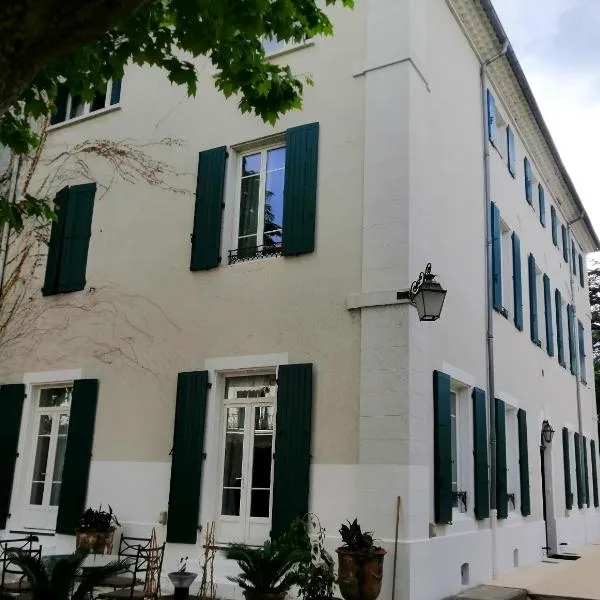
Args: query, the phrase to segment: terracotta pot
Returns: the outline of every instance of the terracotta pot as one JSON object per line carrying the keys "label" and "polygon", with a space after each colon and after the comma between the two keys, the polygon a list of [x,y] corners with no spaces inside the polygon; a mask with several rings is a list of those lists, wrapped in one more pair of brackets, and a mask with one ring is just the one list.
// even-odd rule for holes
{"label": "terracotta pot", "polygon": [[288,592],[272,593],[264,593],[260,594],[246,589],[243,593],[246,599],[247,600],[285,600]]}
{"label": "terracotta pot", "polygon": [[98,531],[82,531],[78,529],[76,531],[76,549],[84,549],[94,554],[112,554],[115,527],[111,527],[109,530],[100,532]]}
{"label": "terracotta pot", "polygon": [[371,554],[352,551],[342,547],[336,550],[338,557],[338,564],[339,588],[344,600],[376,600],[380,593],[383,574],[383,562],[386,551],[382,549],[376,550]]}

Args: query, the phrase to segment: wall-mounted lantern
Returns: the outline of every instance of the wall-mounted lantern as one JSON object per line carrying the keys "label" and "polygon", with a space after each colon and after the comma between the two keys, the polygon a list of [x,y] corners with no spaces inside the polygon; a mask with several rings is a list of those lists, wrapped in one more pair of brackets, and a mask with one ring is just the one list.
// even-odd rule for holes
{"label": "wall-mounted lantern", "polygon": [[436,321],[440,316],[447,291],[435,279],[436,275],[431,273],[431,263],[428,263],[424,271],[420,273],[419,278],[412,283],[410,290],[406,291],[397,292],[397,300],[408,299],[412,305],[416,307],[420,321]]}

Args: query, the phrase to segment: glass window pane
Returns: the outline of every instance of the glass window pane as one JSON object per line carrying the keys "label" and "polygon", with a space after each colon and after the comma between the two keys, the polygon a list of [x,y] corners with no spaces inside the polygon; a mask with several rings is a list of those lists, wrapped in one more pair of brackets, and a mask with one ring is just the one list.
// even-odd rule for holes
{"label": "glass window pane", "polygon": [[59,504],[61,484],[60,482],[54,482],[56,483],[52,483],[50,503],[51,506],[58,506]]}
{"label": "glass window pane", "polygon": [[91,104],[90,111],[94,111],[99,110],[105,107],[106,97],[106,90],[96,93],[94,99]]}
{"label": "glass window pane", "polygon": [[256,234],[258,225],[258,212],[259,194],[260,178],[258,174],[253,176],[242,179],[241,184],[240,210],[239,225],[238,233],[239,237]]}
{"label": "glass window pane", "polygon": [[270,488],[271,482],[272,448],[272,434],[255,434],[253,454],[252,483],[252,488]]}
{"label": "glass window pane", "polygon": [[231,516],[239,516],[240,512],[240,507],[241,489],[224,489],[223,492],[222,505],[221,514]]}
{"label": "glass window pane", "polygon": [[76,96],[72,98],[70,114],[70,118],[73,118],[84,115],[84,103],[80,96]]}
{"label": "glass window pane", "polygon": [[284,147],[276,148],[268,151],[267,156],[267,172],[285,168],[285,162],[286,150],[285,145]]}
{"label": "glass window pane", "polygon": [[282,233],[284,190],[284,173],[283,169],[267,173],[267,179],[265,193],[264,235],[264,239],[263,244],[269,246],[277,246],[281,245],[282,239]]}
{"label": "glass window pane", "polygon": [[70,406],[72,389],[71,387],[62,387],[60,388],[52,388],[42,389],[40,392],[40,399],[39,403],[40,407],[65,407]]}
{"label": "glass window pane", "polygon": [[456,395],[451,393],[451,417],[450,421],[451,427],[451,449],[452,471],[452,491],[458,491],[458,480],[457,445],[457,430],[456,407]]}
{"label": "glass window pane", "polygon": [[33,482],[31,491],[30,500],[30,505],[42,505],[44,486],[44,482]]}
{"label": "glass window pane", "polygon": [[251,508],[250,517],[260,517],[269,518],[269,510],[270,490],[253,490],[251,496]]}
{"label": "glass window pane", "polygon": [[50,438],[49,436],[38,436],[33,473],[33,481],[40,481],[45,479],[47,461],[49,448]]}
{"label": "glass window pane", "polygon": [[59,426],[58,435],[66,435],[68,432],[69,419],[69,415],[67,414],[61,414],[59,417]]}
{"label": "glass window pane", "polygon": [[244,433],[243,428],[244,421],[243,416],[246,410],[242,408],[228,408],[227,413],[227,430],[225,444],[225,456],[224,460],[223,487],[241,487]]}
{"label": "glass window pane", "polygon": [[59,436],[57,439],[56,456],[55,460],[53,478],[53,482],[58,483],[62,482],[62,477],[64,465],[64,461],[65,453],[67,442],[67,436]]}
{"label": "glass window pane", "polygon": [[262,40],[262,44],[265,54],[270,54],[277,51],[282,49],[286,47],[286,42],[278,40],[276,36],[269,37],[265,36]]}
{"label": "glass window pane", "polygon": [[261,153],[244,156],[242,162],[242,177],[246,177],[250,175],[255,175],[260,172],[261,160]]}
{"label": "glass window pane", "polygon": [[40,435],[50,435],[52,426],[52,417],[49,415],[41,415],[40,417],[38,433]]}
{"label": "glass window pane", "polygon": [[255,431],[261,430],[266,431],[264,430],[273,431],[274,406],[262,406],[255,409]]}

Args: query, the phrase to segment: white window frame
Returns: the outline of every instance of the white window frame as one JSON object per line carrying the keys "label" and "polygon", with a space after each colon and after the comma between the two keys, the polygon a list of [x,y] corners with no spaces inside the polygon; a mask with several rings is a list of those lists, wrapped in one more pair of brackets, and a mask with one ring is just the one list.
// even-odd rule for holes
{"label": "white window frame", "polygon": [[[456,487],[454,491],[467,493],[467,506],[466,510],[460,501],[453,505],[453,516],[462,515],[471,511],[474,499],[472,485],[470,485],[469,469],[473,474],[472,457],[473,450],[472,439],[472,418],[470,414],[468,398],[470,389],[459,381],[451,380],[451,394],[455,400],[455,427],[456,437],[455,441],[456,453],[456,470],[457,474]],[[469,460],[471,461],[471,469],[468,468]]]}
{"label": "white window frame", "polygon": [[[276,402],[277,392],[277,386],[275,382],[267,399],[253,398],[246,401],[239,399],[225,399],[226,385],[226,380],[231,378],[251,376],[272,376],[276,378],[276,370],[272,368],[247,371],[237,371],[222,374],[223,382],[220,401],[219,438],[219,456],[216,486],[217,491],[216,498],[217,503],[216,510],[216,539],[221,543],[244,543],[250,545],[260,545],[268,538],[272,520],[273,487],[274,479],[274,461],[272,457],[269,505],[269,517],[250,517],[251,489],[251,484],[253,461],[252,443],[254,439],[254,408],[261,406],[272,406],[274,410],[272,440],[273,457],[275,450],[276,422],[277,408]],[[223,494],[223,476],[225,461],[226,427],[227,408],[243,406],[246,410],[244,429],[242,477],[242,497],[240,501],[240,516],[221,515]],[[241,536],[229,539],[223,531],[223,523],[236,523],[236,519],[240,521]],[[262,526],[265,536],[253,536],[251,531],[252,525]]]}
{"label": "white window frame", "polygon": [[514,505],[508,501],[508,506],[509,512],[517,512],[520,506],[520,482],[519,459],[519,443],[518,432],[517,407],[505,403],[506,446],[507,478],[507,494],[514,494]]}
{"label": "white window frame", "polygon": [[543,273],[536,262],[535,270],[536,268],[536,274],[537,308],[538,334],[538,339],[541,343],[540,348],[545,351],[547,350],[546,329],[545,295],[543,276]]}
{"label": "white window frame", "polygon": [[[285,138],[279,138],[278,140],[237,152],[237,162],[235,183],[236,187],[235,202],[235,209],[233,213],[233,218],[232,238],[230,250],[239,251],[239,231],[241,208],[242,177],[243,167],[243,159],[248,156],[261,153],[260,183],[259,192],[258,215],[257,234],[256,232],[257,246],[263,246],[264,236],[264,224],[266,177],[267,173],[267,155],[269,151],[285,147],[287,152],[287,146]],[[283,222],[282,224],[282,239],[283,237]],[[285,165],[284,167],[284,178],[285,176]]]}

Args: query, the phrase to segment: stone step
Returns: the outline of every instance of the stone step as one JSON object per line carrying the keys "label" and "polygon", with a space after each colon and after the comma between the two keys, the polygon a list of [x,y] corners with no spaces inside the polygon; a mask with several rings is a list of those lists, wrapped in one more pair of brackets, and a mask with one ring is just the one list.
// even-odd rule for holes
{"label": "stone step", "polygon": [[446,600],[528,600],[528,590],[517,588],[511,588],[486,585],[480,585],[462,592]]}

